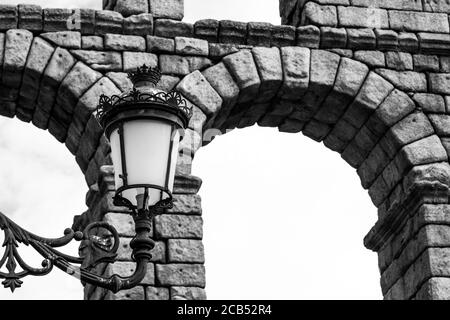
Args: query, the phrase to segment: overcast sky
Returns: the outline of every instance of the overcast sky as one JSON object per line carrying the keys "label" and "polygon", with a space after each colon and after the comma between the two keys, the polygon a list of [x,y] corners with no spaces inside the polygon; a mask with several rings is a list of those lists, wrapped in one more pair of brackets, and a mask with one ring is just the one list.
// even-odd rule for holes
{"label": "overcast sky", "polygon": [[[364,248],[362,239],[376,221],[376,210],[361,185],[355,170],[345,163],[338,154],[300,134],[284,134],[270,128],[261,128],[254,126],[219,137],[212,143],[198,152],[194,164],[193,173],[204,180],[200,193],[203,201],[207,291],[208,299],[381,299],[376,254]],[[48,133],[15,119],[0,118],[0,210],[34,233],[55,237],[72,224],[73,216],[85,211],[84,199],[87,187],[72,155]],[[262,21],[279,24],[278,0],[185,0],[185,21],[193,22],[204,18],[227,19],[242,21]],[[23,286],[13,296],[8,290],[0,288],[0,299],[82,299],[82,290],[78,281],[57,270],[44,278],[25,278]],[[79,7],[100,8],[102,0],[45,0],[0,0],[2,4],[34,3],[46,7]],[[75,255],[77,247],[76,243],[68,252]],[[41,260],[36,255],[33,265],[38,266]]]}

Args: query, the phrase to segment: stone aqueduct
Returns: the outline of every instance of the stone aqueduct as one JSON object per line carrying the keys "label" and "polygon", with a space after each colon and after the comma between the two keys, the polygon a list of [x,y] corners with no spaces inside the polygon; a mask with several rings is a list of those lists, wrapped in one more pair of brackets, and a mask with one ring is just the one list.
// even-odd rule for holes
{"label": "stone aqueduct", "polygon": [[74,228],[81,229],[91,221],[106,220],[117,227],[122,241],[118,262],[98,267],[98,272],[128,274],[133,270],[128,244],[133,234],[133,224],[125,209],[112,205],[114,182],[108,144],[93,115],[100,94],[117,94],[131,87],[125,73],[140,65],[159,66],[163,74],[162,87],[167,90],[176,89],[194,106],[194,116],[181,146],[176,182],[174,208],[157,217],[152,234],[158,243],[148,274],[139,287],[116,294],[86,284],[84,299],[206,299],[200,198],[197,193],[201,185],[201,179],[190,175],[191,162],[196,151],[219,131],[257,125],[278,128],[281,132],[302,133],[337,152],[356,170],[378,211],[379,220],[365,238],[365,247],[378,252],[382,291],[385,299],[450,299],[450,212],[449,197],[450,175],[450,57],[449,1],[442,0],[280,0],[281,25],[228,21],[202,20],[192,24],[183,22],[183,0],[104,1],[104,10],[43,9],[32,5],[0,6],[0,115],[14,117],[48,131],[72,153],[84,175],[89,190],[86,197],[87,211],[75,219]]}

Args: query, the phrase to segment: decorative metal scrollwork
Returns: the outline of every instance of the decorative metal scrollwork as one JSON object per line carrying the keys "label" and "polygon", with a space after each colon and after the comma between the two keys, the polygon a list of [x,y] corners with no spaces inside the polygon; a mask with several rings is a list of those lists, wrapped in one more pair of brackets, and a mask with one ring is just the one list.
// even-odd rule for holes
{"label": "decorative metal scrollwork", "polygon": [[[0,261],[0,270],[5,266],[8,272],[0,272],[0,278],[5,280],[1,283],[5,288],[9,288],[13,293],[16,288],[22,287],[23,282],[21,279],[29,275],[36,276],[42,276],[48,274],[56,266],[65,272],[81,279],[97,279],[97,275],[92,274],[85,269],[94,267],[100,263],[112,263],[118,254],[116,254],[119,244],[119,237],[117,232],[111,225],[101,222],[96,222],[89,225],[84,232],[75,232],[71,229],[66,229],[63,237],[55,239],[42,238],[24,229],[5,216],[4,214],[0,213],[0,229],[4,231],[4,241],[1,247],[5,248],[4,253]],[[42,263],[42,268],[36,268],[32,267],[25,262],[20,255],[18,250],[20,242],[24,245],[33,247],[44,259]],[[89,250],[82,250],[88,253],[88,256],[80,257],[73,257],[60,252],[54,248],[65,246],[73,240],[82,241],[81,249],[86,248]],[[103,229],[107,231],[107,237],[94,235],[90,232],[95,229]],[[23,270],[21,272],[16,270],[18,266]],[[81,268],[71,264],[81,264]]]}

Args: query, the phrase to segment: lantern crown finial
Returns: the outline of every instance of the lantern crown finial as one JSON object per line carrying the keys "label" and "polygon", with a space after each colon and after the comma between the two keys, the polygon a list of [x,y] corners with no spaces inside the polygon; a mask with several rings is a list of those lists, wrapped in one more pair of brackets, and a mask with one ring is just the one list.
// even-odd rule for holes
{"label": "lantern crown finial", "polygon": [[148,66],[144,64],[143,66],[137,68],[135,72],[132,72],[128,73],[128,78],[132,81],[133,85],[135,85],[139,82],[143,81],[152,83],[155,87],[157,85],[161,78],[161,72],[158,67],[148,67]]}

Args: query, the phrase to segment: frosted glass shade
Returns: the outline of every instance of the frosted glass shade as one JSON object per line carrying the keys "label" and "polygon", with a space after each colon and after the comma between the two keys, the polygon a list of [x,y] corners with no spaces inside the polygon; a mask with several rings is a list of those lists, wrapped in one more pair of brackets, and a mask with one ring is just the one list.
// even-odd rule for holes
{"label": "frosted glass shade", "polygon": [[[148,119],[127,121],[117,128],[112,131],[110,137],[112,159],[115,171],[115,178],[116,190],[123,187],[128,189],[122,191],[121,196],[130,201],[134,206],[138,205],[137,199],[142,200],[145,190],[148,189],[148,201],[144,205],[145,207],[153,205],[169,196],[163,189],[172,193],[180,138],[180,133],[177,128],[173,123],[165,121]],[[143,204],[139,202],[139,207]]]}

